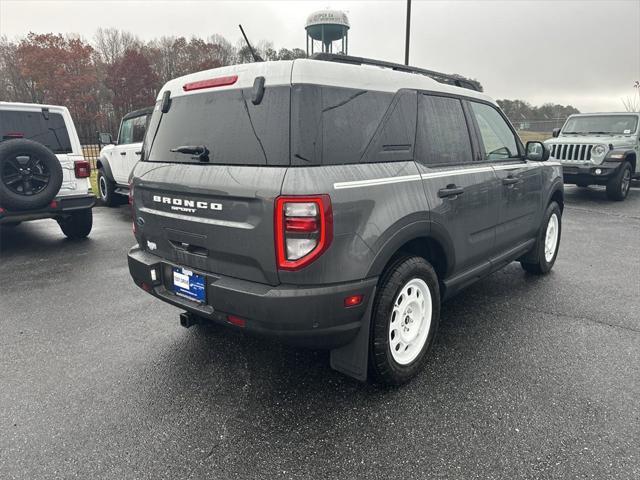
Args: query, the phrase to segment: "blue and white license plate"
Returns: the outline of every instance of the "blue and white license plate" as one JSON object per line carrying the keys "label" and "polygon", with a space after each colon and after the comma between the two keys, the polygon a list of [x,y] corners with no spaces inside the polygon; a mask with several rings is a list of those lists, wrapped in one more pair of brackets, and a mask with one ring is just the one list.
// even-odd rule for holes
{"label": "blue and white license plate", "polygon": [[173,267],[173,290],[175,294],[198,302],[205,303],[206,299],[206,285],[204,276],[196,274],[190,270],[179,267]]}

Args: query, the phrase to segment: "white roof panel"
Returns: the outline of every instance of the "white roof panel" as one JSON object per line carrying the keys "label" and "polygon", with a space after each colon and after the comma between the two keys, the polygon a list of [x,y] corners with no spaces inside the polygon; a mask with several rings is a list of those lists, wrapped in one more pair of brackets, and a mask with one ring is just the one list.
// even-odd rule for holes
{"label": "white roof panel", "polygon": [[171,97],[200,93],[208,90],[194,90],[185,92],[182,87],[188,83],[234,75],[239,77],[233,85],[214,87],[219,91],[251,87],[257,76],[265,76],[265,86],[296,84],[310,84],[389,92],[395,92],[403,88],[417,89],[462,95],[481,99],[495,104],[494,100],[481,92],[440,83],[427,76],[420,74],[403,72],[381,67],[368,65],[358,65],[310,59],[299,59],[292,61],[261,62],[229,66],[198,72],[174,79],[166,83],[157,96],[160,100],[165,90],[171,90]]}

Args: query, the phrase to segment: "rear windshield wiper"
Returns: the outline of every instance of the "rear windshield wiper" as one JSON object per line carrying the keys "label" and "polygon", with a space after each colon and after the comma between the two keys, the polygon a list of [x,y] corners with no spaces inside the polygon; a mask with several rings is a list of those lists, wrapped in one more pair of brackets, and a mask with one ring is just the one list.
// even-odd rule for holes
{"label": "rear windshield wiper", "polygon": [[207,147],[203,145],[197,146],[181,146],[174,148],[170,149],[171,152],[191,155],[198,158],[199,161],[205,162],[209,162],[209,151]]}

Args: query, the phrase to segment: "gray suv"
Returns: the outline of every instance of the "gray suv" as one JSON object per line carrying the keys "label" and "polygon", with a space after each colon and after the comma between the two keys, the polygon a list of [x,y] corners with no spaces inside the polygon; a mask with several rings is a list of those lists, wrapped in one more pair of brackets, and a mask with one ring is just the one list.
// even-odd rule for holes
{"label": "gray suv", "polygon": [[143,145],[142,158],[133,171],[130,192],[137,245],[128,253],[130,273],[138,286],[153,295],[184,310],[180,322],[187,327],[204,320],[314,348],[331,349],[331,367],[364,381],[369,375],[384,384],[401,384],[415,375],[423,364],[437,328],[441,303],[474,282],[517,259],[528,273],[545,274],[551,270],[558,252],[563,204],[562,166],[548,161],[550,151],[538,141],[523,145],[494,101],[460,78],[425,70],[353,57],[323,54],[310,59],[237,65],[193,74],[168,82],[160,92]]}

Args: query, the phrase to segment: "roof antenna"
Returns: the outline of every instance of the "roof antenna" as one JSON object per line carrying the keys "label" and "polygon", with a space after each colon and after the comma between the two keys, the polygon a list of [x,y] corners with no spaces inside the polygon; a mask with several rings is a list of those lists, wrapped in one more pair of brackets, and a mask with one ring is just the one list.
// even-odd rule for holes
{"label": "roof antenna", "polygon": [[260,55],[255,52],[250,43],[245,33],[241,24],[239,24],[239,27],[247,45],[253,58],[255,62],[264,62],[264,61],[260,56]]}

